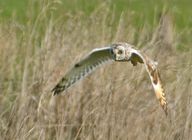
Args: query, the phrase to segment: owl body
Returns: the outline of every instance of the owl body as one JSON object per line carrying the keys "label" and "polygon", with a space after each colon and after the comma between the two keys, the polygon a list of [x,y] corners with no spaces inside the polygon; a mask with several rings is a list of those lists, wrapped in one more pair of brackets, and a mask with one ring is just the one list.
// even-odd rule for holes
{"label": "owl body", "polygon": [[143,54],[139,51],[133,48],[134,46],[127,43],[116,43],[102,48],[97,48],[91,51],[88,55],[73,66],[53,89],[52,91],[55,95],[60,93],[64,91],[72,85],[79,80],[84,78],[98,67],[105,63],[110,61],[121,62],[129,62],[129,61],[135,66],[139,63],[143,63],[149,76],[156,95],[160,103],[160,104],[167,115],[167,104],[164,91],[161,82],[160,76],[157,67],[157,62],[154,61],[150,59],[150,58]]}

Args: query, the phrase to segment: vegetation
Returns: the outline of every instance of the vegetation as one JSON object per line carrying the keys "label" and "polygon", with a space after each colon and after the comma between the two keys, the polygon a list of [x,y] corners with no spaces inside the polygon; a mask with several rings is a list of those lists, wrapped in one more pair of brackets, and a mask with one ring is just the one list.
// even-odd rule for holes
{"label": "vegetation", "polygon": [[[43,1],[26,1],[15,3],[11,0],[7,1],[0,0],[0,7],[1,21],[0,26],[0,139],[30,139],[53,140],[90,139],[103,140],[107,139],[111,140],[122,139],[176,140],[182,139],[189,140],[192,136],[192,70],[192,62],[191,37],[192,33],[191,27],[192,23],[190,9],[190,2],[186,0],[182,1],[177,0],[171,1],[154,2],[150,0],[147,4],[138,0],[133,1],[115,0],[103,2],[101,0],[89,2],[83,0]],[[57,96],[52,96],[51,90],[70,67],[88,52],[94,48],[104,46],[114,42],[128,42],[134,45],[152,58],[158,61],[160,72],[169,104],[169,114],[167,118],[156,99],[148,76],[143,65],[139,65],[134,67],[129,63],[115,63],[111,65],[107,65],[97,70],[92,74],[78,83],[61,95]]]}

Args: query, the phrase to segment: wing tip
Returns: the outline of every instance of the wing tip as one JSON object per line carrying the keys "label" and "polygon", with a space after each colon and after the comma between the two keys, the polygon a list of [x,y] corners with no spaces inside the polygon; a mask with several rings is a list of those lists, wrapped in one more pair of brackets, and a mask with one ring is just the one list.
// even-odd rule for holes
{"label": "wing tip", "polygon": [[168,116],[168,109],[167,104],[163,104],[165,105],[162,105],[162,107],[164,111],[166,116]]}
{"label": "wing tip", "polygon": [[160,99],[160,104],[165,113],[166,116],[168,116],[168,108],[166,99],[162,100],[164,99]]}
{"label": "wing tip", "polygon": [[63,91],[62,88],[61,88],[57,86],[56,86],[50,91],[52,92],[54,96],[59,94]]}
{"label": "wing tip", "polygon": [[54,96],[60,93],[56,91],[55,88],[51,90],[51,91],[53,95]]}

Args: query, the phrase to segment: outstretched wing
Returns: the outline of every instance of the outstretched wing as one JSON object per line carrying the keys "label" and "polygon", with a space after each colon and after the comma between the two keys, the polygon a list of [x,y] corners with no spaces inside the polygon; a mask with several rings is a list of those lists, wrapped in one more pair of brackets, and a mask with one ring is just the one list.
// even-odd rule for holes
{"label": "outstretched wing", "polygon": [[143,55],[138,51],[134,49],[132,49],[131,52],[132,54],[130,60],[131,62],[134,66],[138,63],[136,62],[144,63],[146,69],[148,73],[152,83],[156,96],[160,103],[160,104],[165,112],[166,116],[167,114],[167,103],[163,87],[162,86],[160,76],[158,71],[156,62],[155,62],[146,56]]}
{"label": "outstretched wing", "polygon": [[99,66],[104,63],[110,60],[113,60],[113,55],[112,48],[110,47],[106,47],[104,48],[98,49],[94,49],[89,55],[79,62],[74,65],[71,70],[66,73],[66,74],[60,81],[52,90],[52,91],[54,94],[55,95],[60,93],[68,88],[77,81],[83,78],[87,75],[89,74]]}

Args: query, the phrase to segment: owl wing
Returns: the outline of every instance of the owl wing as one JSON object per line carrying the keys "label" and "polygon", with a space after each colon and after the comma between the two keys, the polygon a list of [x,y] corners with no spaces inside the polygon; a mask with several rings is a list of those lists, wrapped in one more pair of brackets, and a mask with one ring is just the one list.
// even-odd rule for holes
{"label": "owl wing", "polygon": [[81,79],[82,79],[89,74],[99,66],[104,63],[110,60],[113,60],[112,48],[110,47],[103,47],[105,48],[94,49],[94,50],[90,52],[90,54],[79,62],[74,65],[71,69],[71,70],[66,73],[65,75],[60,81],[52,90],[53,94],[55,95],[60,93],[68,88],[72,85],[77,81]]}
{"label": "owl wing", "polygon": [[155,62],[146,56],[141,54],[140,52],[134,49],[132,49],[131,52],[132,54],[130,59],[131,63],[135,66],[137,63],[137,62],[142,63],[144,63],[146,69],[148,73],[152,83],[152,85],[154,89],[156,96],[160,103],[160,104],[165,112],[166,116],[167,114],[167,103],[163,87],[161,83],[160,75],[158,71],[156,62]]}

